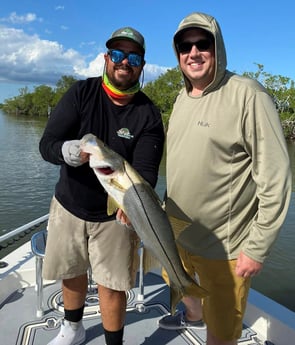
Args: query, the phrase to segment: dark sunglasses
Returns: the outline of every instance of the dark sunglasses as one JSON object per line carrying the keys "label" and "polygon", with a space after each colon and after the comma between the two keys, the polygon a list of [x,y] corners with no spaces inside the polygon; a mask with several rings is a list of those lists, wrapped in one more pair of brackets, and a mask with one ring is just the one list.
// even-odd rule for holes
{"label": "dark sunglasses", "polygon": [[189,53],[194,45],[200,52],[208,51],[211,46],[211,41],[208,39],[202,39],[200,40],[195,42],[191,42],[187,41],[181,42],[177,44],[177,49],[179,53]]}
{"label": "dark sunglasses", "polygon": [[143,60],[143,56],[136,53],[126,53],[120,50],[116,49],[111,49],[107,52],[110,57],[112,62],[116,64],[121,63],[126,57],[128,60],[128,64],[133,67],[138,67],[142,64]]}

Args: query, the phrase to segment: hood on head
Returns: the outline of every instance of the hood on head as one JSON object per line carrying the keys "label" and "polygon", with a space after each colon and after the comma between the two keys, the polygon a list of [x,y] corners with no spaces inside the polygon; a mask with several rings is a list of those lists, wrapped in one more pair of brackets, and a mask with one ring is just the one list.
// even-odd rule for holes
{"label": "hood on head", "polygon": [[[187,29],[196,28],[202,29],[207,31],[214,37],[215,45],[215,58],[216,62],[215,67],[215,73],[214,78],[210,85],[207,86],[206,91],[207,92],[213,89],[217,85],[223,77],[226,69],[227,63],[226,52],[221,30],[219,25],[215,18],[207,14],[196,12],[194,12],[183,19],[180,23],[174,35],[173,40],[173,48],[175,52],[178,62],[179,62],[179,55],[176,48],[176,44],[182,33],[186,31]],[[183,73],[185,84],[187,91],[190,91],[192,87],[190,82],[187,77]]]}

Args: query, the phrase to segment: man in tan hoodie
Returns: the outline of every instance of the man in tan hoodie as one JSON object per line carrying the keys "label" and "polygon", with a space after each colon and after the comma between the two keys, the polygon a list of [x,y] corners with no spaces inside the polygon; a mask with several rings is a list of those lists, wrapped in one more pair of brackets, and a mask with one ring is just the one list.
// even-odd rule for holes
{"label": "man in tan hoodie", "polygon": [[188,296],[183,299],[186,310],[173,316],[169,315],[159,320],[159,326],[166,329],[178,329],[202,326],[203,319],[207,327],[207,345],[236,345],[241,334],[243,321],[251,279],[261,271],[264,261],[268,255],[287,213],[291,192],[291,176],[287,149],[279,118],[274,103],[265,89],[257,81],[237,75],[226,70],[226,52],[220,28],[214,17],[200,13],[193,13],[181,21],[173,39],[173,45],[186,86],[180,91],[171,115],[167,137],[167,193],[166,208],[168,215],[179,218],[190,223],[186,229],[175,234],[184,266],[193,277],[197,276],[201,285],[209,292],[209,296],[201,301],[192,296]]}

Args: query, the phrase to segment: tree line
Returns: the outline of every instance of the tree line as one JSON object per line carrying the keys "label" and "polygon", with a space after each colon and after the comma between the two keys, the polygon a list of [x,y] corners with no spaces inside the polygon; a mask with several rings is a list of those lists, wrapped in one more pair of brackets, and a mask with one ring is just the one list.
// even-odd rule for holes
{"label": "tree line", "polygon": [[8,114],[28,116],[49,116],[51,111],[56,105],[65,92],[78,80],[72,76],[62,76],[60,80],[57,83],[55,88],[45,85],[36,86],[32,92],[30,92],[28,87],[26,87],[19,89],[19,95],[9,99],[5,99],[3,104],[0,104],[1,110]]}
{"label": "tree line", "polygon": [[[26,87],[19,90],[20,94],[17,96],[6,100],[0,106],[3,111],[9,114],[13,114],[27,116],[48,116],[53,108],[54,108],[62,96],[77,80],[71,76],[62,76],[54,88],[44,85],[36,86],[32,92]],[[243,75],[257,80],[264,86],[272,97],[276,105],[282,124],[286,139],[295,140],[295,86],[294,82],[291,78],[279,75],[273,75],[264,71],[264,66],[261,64],[255,64],[258,69],[254,72],[244,72]],[[164,124],[167,125],[173,106],[175,100],[179,91],[184,85],[182,74],[177,66],[160,75],[156,80],[146,83],[142,90],[147,94],[160,110],[162,114]]]}

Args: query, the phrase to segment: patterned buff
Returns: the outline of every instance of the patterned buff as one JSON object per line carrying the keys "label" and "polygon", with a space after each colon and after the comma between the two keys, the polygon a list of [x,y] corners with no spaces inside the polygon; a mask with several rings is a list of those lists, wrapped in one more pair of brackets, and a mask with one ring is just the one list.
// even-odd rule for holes
{"label": "patterned buff", "polygon": [[105,72],[103,75],[103,79],[102,86],[106,93],[110,96],[115,99],[122,99],[127,98],[131,95],[134,94],[140,90],[140,83],[138,82],[132,87],[128,89],[123,91],[116,88],[111,84]]}

